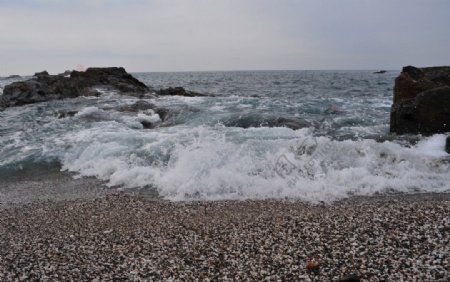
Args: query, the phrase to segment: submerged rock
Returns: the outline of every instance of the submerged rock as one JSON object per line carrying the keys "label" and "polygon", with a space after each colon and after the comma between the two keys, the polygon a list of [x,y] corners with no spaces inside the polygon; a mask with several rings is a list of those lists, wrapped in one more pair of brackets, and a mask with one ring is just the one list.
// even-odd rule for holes
{"label": "submerged rock", "polygon": [[118,111],[123,112],[136,112],[143,111],[151,109],[153,110],[157,108],[154,104],[144,101],[145,100],[141,100],[134,103],[134,104],[122,106],[123,107],[118,108]]}
{"label": "submerged rock", "polygon": [[176,96],[195,97],[201,97],[210,96],[208,95],[186,90],[182,87],[170,87],[165,89],[161,89],[155,93],[158,95],[163,96]]}
{"label": "submerged rock", "polygon": [[140,100],[133,104],[124,106],[118,108],[118,111],[123,112],[131,112],[135,113],[144,111],[148,110],[152,110],[159,115],[162,121],[166,121],[169,116],[170,116],[170,112],[168,109],[164,108],[160,108],[153,104],[145,101],[144,100]]}
{"label": "submerged rock", "polygon": [[295,118],[288,118],[281,117],[268,121],[268,126],[271,127],[286,127],[295,130],[303,128],[311,126],[310,125],[310,124],[304,120],[299,119]]}
{"label": "submerged rock", "polygon": [[121,112],[135,113],[144,112],[150,110],[159,115],[161,121],[157,122],[151,122],[146,120],[142,120],[141,123],[144,129],[149,129],[154,128],[160,126],[165,126],[170,125],[169,118],[171,116],[171,112],[167,109],[163,108],[160,108],[153,104],[143,100],[139,100],[133,104],[120,107],[117,110]]}
{"label": "submerged rock", "polygon": [[2,107],[18,106],[46,101],[85,96],[100,95],[96,88],[104,88],[119,91],[120,94],[136,96],[139,97],[150,90],[147,86],[126,72],[124,68],[110,67],[112,68],[89,68],[84,72],[72,71],[69,78],[61,75],[50,75],[45,71],[40,73],[36,73],[33,78],[25,81],[15,82],[6,86],[3,92]]}
{"label": "submerged rock", "polygon": [[450,131],[450,67],[441,67],[419,68],[409,66],[403,68],[402,73],[395,79],[394,96],[394,102],[391,109],[390,126],[390,131],[399,134],[423,134],[428,135]]}
{"label": "submerged rock", "polygon": [[142,121],[139,123],[141,123],[144,129],[152,129],[156,127],[156,123],[147,121]]}
{"label": "submerged rock", "polygon": [[262,117],[258,115],[254,115],[250,114],[251,115],[246,115],[233,118],[224,122],[224,126],[228,126],[245,128],[256,127],[286,127],[295,130],[311,126],[307,121],[296,118],[284,117]]}

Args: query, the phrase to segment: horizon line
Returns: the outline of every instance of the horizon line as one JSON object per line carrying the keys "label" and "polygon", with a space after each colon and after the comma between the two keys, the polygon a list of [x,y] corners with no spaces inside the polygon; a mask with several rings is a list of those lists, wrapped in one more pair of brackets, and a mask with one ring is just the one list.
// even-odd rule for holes
{"label": "horizon line", "polygon": [[234,69],[236,70],[230,69],[226,69],[222,70],[179,70],[157,71],[128,71],[131,73],[172,73],[195,72],[256,72],[277,71],[374,71],[385,70],[389,72],[390,71],[401,71],[401,69]]}
{"label": "horizon line", "polygon": [[[200,72],[204,73],[209,72],[263,72],[278,71],[282,72],[283,71],[374,71],[385,70],[389,72],[396,71],[401,71],[401,69],[354,69],[350,68],[346,69],[338,69],[334,68],[326,69],[233,69],[229,69],[197,70],[172,70],[150,71],[140,71],[128,70],[127,68],[123,67],[127,72],[132,73],[183,73],[196,72],[200,73]],[[11,74],[4,74],[0,75],[0,77],[5,78],[9,76],[18,75],[23,77],[32,76],[35,74],[21,74],[13,73]],[[107,68],[105,67],[100,67],[92,66],[85,69],[92,68]],[[63,71],[54,74],[59,74],[65,72]],[[76,71],[76,69],[72,69],[71,71]],[[34,72],[40,72],[43,70]]]}

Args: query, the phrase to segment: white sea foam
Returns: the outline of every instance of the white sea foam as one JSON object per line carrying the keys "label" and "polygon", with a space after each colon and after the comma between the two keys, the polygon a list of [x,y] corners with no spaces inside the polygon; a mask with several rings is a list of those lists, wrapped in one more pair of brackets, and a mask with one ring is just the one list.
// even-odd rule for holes
{"label": "white sea foam", "polygon": [[425,139],[420,141],[416,146],[419,151],[422,152],[428,156],[433,157],[441,157],[449,155],[445,152],[445,144],[447,136],[443,134],[437,134]]}
{"label": "white sea foam", "polygon": [[138,115],[138,119],[139,121],[154,122],[159,122],[161,121],[160,116],[152,111],[150,111],[149,114],[139,113]]}
{"label": "white sea foam", "polygon": [[150,132],[130,133],[128,129],[111,128],[100,132],[93,128],[70,134],[66,138],[79,145],[66,152],[63,160],[64,169],[78,173],[83,176],[94,176],[107,181],[109,186],[138,187],[155,186],[163,197],[173,200],[203,199],[294,198],[311,201],[331,201],[351,195],[371,195],[388,191],[404,192],[421,191],[435,192],[450,191],[449,159],[443,148],[444,135],[436,135],[425,139],[416,146],[409,148],[390,142],[378,143],[372,140],[350,141],[333,141],[326,137],[314,137],[309,129],[294,131],[282,128],[259,128],[247,129],[201,126],[193,128],[179,126]]}
{"label": "white sea foam", "polygon": [[86,107],[77,113],[76,114],[75,116],[80,117],[92,116],[95,115],[103,113],[104,111],[94,106],[90,106],[92,107]]}
{"label": "white sea foam", "polygon": [[[301,72],[283,73],[282,77],[289,81],[303,77],[306,81],[295,84],[283,83],[287,88],[281,89],[266,78],[266,74],[257,72],[249,82],[241,73],[233,75],[233,80],[215,88],[220,97],[160,97],[149,100],[160,108],[168,109],[171,115],[162,125],[170,125],[149,130],[143,128],[142,122],[158,123],[160,118],[153,110],[137,113],[121,112],[114,109],[136,102],[137,98],[117,95],[106,90],[101,96],[83,97],[7,109],[0,113],[0,168],[19,166],[25,162],[29,163],[59,159],[65,169],[79,176],[93,176],[103,180],[112,188],[155,187],[164,198],[174,200],[207,199],[235,199],[292,198],[313,201],[330,201],[353,195],[369,195],[386,192],[433,192],[450,191],[450,156],[444,151],[445,135],[424,136],[416,146],[408,146],[406,141],[378,143],[368,138],[391,138],[388,132],[388,121],[391,93],[382,86],[366,83],[374,76],[361,74],[362,80],[354,80],[355,73],[344,74],[322,73],[312,76]],[[310,120],[317,130],[303,129],[295,131],[285,128],[243,128],[214,126],[242,114],[262,117],[270,113],[280,117],[298,116]],[[54,112],[79,110],[75,116],[57,120]],[[334,102],[343,111],[334,116],[323,112]],[[330,83],[336,74],[345,80],[336,80],[342,91],[337,91]],[[149,82],[153,83],[160,74],[149,75]],[[357,92],[348,91],[348,87],[361,89]],[[385,77],[388,84],[393,82],[393,77]],[[258,98],[244,96],[256,94]]]}

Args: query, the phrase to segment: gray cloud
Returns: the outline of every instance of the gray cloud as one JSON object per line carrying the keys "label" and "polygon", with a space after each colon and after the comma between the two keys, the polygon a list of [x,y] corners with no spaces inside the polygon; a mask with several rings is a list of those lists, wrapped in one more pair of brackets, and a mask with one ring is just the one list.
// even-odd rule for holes
{"label": "gray cloud", "polygon": [[80,64],[87,66],[123,66],[132,71],[232,70],[241,69],[376,69],[380,68],[397,69],[406,64],[427,65],[441,65],[450,63],[450,53],[447,49],[450,39],[448,35],[450,2],[443,0],[426,1],[412,0],[373,1],[365,0],[320,1],[268,0],[247,0],[243,1],[221,0],[155,0],[151,1],[91,0],[76,1],[58,0],[40,0],[0,1],[0,75],[17,73],[26,74],[45,69],[55,72],[71,69]]}

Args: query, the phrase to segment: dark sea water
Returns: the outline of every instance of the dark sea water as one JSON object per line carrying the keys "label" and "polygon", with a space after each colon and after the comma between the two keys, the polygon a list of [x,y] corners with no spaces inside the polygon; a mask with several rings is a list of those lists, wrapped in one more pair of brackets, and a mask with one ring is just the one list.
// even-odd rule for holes
{"label": "dark sea water", "polygon": [[[34,168],[51,166],[71,173],[75,177],[93,177],[102,181],[111,189],[156,189],[161,197],[173,200],[291,198],[312,201],[330,201],[354,195],[368,195],[397,192],[437,192],[450,191],[449,155],[444,151],[445,135],[400,137],[389,134],[389,117],[394,81],[398,70],[376,75],[369,71],[270,71],[248,72],[233,72],[137,73],[136,77],[155,89],[172,86],[182,86],[189,90],[215,95],[210,97],[163,97],[146,99],[157,106],[169,109],[171,113],[170,123],[166,126],[150,129],[143,129],[141,121],[157,122],[160,117],[152,110],[138,114],[119,112],[114,108],[136,102],[137,98],[106,92],[101,97],[83,97],[61,101],[55,101],[7,109],[0,113],[0,180],[25,177]],[[279,118],[294,120],[305,128],[295,130],[284,127],[259,127]],[[59,119],[54,114],[60,111],[79,111],[74,117]],[[15,80],[0,80],[0,93],[5,85]]]}

